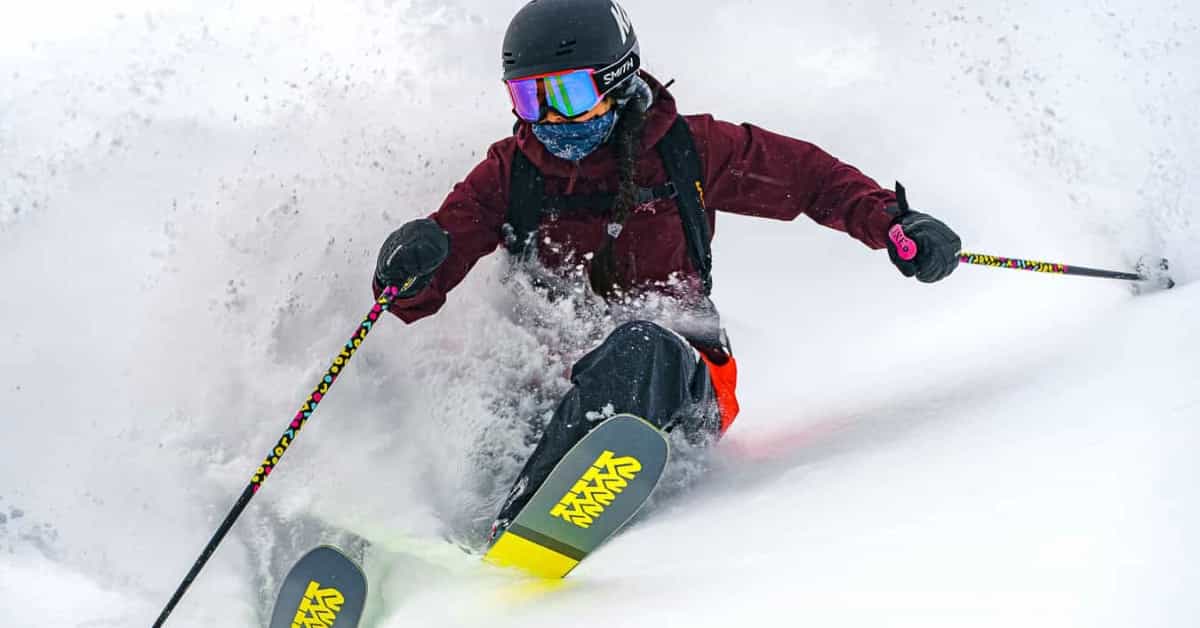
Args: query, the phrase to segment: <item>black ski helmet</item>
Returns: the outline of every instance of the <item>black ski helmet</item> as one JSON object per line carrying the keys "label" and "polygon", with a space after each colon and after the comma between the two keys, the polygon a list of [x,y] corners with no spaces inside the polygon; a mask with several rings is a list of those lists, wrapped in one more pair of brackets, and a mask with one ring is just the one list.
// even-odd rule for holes
{"label": "black ski helmet", "polygon": [[597,70],[596,80],[601,92],[606,93],[636,74],[640,66],[640,46],[628,15],[616,0],[532,0],[519,11],[508,26],[503,43],[503,80],[509,80],[565,70],[591,68]]}

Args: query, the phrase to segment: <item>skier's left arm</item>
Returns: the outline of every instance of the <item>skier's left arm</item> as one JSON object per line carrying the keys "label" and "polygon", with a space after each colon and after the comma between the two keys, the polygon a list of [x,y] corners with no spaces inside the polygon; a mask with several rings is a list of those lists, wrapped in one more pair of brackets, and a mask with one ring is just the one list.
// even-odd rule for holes
{"label": "skier's left arm", "polygon": [[842,231],[874,249],[888,249],[893,262],[905,276],[916,276],[923,282],[935,282],[949,275],[957,266],[961,242],[943,222],[902,205],[895,192],[885,189],[854,167],[839,160],[813,144],[771,132],[749,124],[736,125],[706,116],[689,116],[688,121],[704,161],[706,206],[719,211],[790,221],[803,214],[821,225]]}

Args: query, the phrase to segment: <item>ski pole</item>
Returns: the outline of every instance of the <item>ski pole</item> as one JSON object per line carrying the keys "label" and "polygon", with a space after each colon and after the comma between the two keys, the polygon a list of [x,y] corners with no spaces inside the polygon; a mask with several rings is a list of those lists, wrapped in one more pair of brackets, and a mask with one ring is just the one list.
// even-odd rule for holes
{"label": "ski pole", "polygon": [[1166,259],[1160,260],[1157,264],[1158,269],[1153,269],[1149,263],[1139,263],[1137,273],[1097,269],[1052,262],[1047,262],[974,253],[965,251],[960,253],[960,263],[1043,273],[1103,278],[1139,282],[1156,281],[1166,288],[1174,287],[1174,281],[1164,273],[1170,268]]}
{"label": "ski pole", "polygon": [[376,303],[338,355],[293,419],[287,429],[256,471],[229,513],[220,525],[153,625],[156,628],[160,628],[182,598],[253,497],[258,492],[337,379],[371,330],[399,292],[409,288],[417,278],[411,278],[400,287],[388,286],[382,292]]}

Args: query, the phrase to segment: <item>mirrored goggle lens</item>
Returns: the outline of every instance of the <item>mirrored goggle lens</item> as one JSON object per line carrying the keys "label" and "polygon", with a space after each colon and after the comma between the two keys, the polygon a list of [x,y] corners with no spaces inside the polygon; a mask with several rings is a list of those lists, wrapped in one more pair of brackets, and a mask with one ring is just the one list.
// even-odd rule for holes
{"label": "mirrored goggle lens", "polygon": [[601,99],[592,76],[592,70],[579,70],[566,73],[508,81],[509,90],[517,115],[527,121],[535,122],[541,119],[543,105],[552,109],[567,117],[573,117],[583,114],[595,107]]}
{"label": "mirrored goggle lens", "polygon": [[538,79],[523,79],[522,80],[508,81],[508,85],[515,111],[521,119],[533,122],[540,120],[541,105],[538,90]]}

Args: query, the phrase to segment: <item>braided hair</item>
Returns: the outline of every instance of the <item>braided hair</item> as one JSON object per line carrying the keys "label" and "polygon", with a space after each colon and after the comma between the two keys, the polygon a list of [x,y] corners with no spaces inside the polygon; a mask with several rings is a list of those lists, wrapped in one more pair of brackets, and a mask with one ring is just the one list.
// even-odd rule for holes
{"label": "braided hair", "polygon": [[605,297],[611,297],[620,286],[626,283],[624,275],[618,265],[614,251],[615,243],[625,223],[637,205],[640,187],[636,181],[638,160],[643,148],[643,133],[648,111],[653,101],[653,95],[649,87],[641,77],[635,76],[618,97],[618,119],[611,138],[617,153],[619,186],[613,206],[610,211],[611,218],[604,244],[592,260],[589,271],[589,283],[596,294]]}

